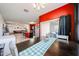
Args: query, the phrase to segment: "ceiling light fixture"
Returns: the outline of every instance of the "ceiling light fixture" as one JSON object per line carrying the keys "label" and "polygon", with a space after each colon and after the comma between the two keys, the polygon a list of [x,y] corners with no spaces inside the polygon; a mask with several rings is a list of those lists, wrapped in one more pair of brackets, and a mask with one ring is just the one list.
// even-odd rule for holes
{"label": "ceiling light fixture", "polygon": [[46,3],[33,3],[33,7],[38,10],[42,9],[40,8],[45,8]]}

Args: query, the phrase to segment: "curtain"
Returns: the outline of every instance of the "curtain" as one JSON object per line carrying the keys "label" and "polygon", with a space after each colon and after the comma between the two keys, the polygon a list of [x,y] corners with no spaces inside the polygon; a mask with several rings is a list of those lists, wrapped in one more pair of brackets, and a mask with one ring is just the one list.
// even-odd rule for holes
{"label": "curtain", "polygon": [[65,35],[65,16],[61,16],[63,17],[60,17],[59,24],[59,35]]}
{"label": "curtain", "polygon": [[71,31],[71,20],[70,15],[66,16],[61,16],[59,22],[59,35],[69,35],[69,34]]}

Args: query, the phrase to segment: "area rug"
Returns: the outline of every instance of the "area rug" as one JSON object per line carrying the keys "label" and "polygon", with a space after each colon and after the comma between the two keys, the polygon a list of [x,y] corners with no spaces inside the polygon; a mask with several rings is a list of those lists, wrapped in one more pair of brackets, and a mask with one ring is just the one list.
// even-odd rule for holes
{"label": "area rug", "polygon": [[19,53],[19,56],[43,56],[49,48],[54,42],[57,38],[48,38],[44,40],[43,40],[36,44],[24,50]]}

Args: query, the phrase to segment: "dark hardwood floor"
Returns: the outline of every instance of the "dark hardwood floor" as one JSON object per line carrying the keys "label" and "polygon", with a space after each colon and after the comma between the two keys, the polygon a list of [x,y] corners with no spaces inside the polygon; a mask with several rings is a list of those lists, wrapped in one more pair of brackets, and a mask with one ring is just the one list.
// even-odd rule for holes
{"label": "dark hardwood floor", "polygon": [[35,38],[34,42],[30,42],[30,40],[23,42],[16,44],[18,51],[19,52],[20,52],[25,49],[26,49],[39,42],[40,40],[37,38]]}
{"label": "dark hardwood floor", "polygon": [[[47,51],[44,56],[78,56],[79,54],[79,44],[75,42],[70,41],[68,45],[67,43],[60,41],[56,40]],[[39,39],[37,39],[32,43],[29,42],[31,41],[27,41],[17,44],[18,52],[19,52],[35,44],[39,42]],[[39,51],[38,50],[38,52],[39,52]]]}
{"label": "dark hardwood floor", "polygon": [[68,44],[64,42],[55,40],[57,41],[53,42],[55,43],[51,45],[51,46],[45,54],[44,56],[78,56],[79,54],[79,44],[71,41],[72,42],[68,42],[70,43]]}

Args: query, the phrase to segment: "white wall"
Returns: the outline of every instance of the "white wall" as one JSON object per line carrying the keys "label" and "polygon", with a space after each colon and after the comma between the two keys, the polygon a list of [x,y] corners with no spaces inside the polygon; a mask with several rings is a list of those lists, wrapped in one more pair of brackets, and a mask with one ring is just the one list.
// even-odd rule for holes
{"label": "white wall", "polygon": [[0,29],[4,23],[4,20],[1,14],[0,15]]}
{"label": "white wall", "polygon": [[1,14],[0,15],[0,36],[4,35],[3,34],[3,28],[4,20]]}

